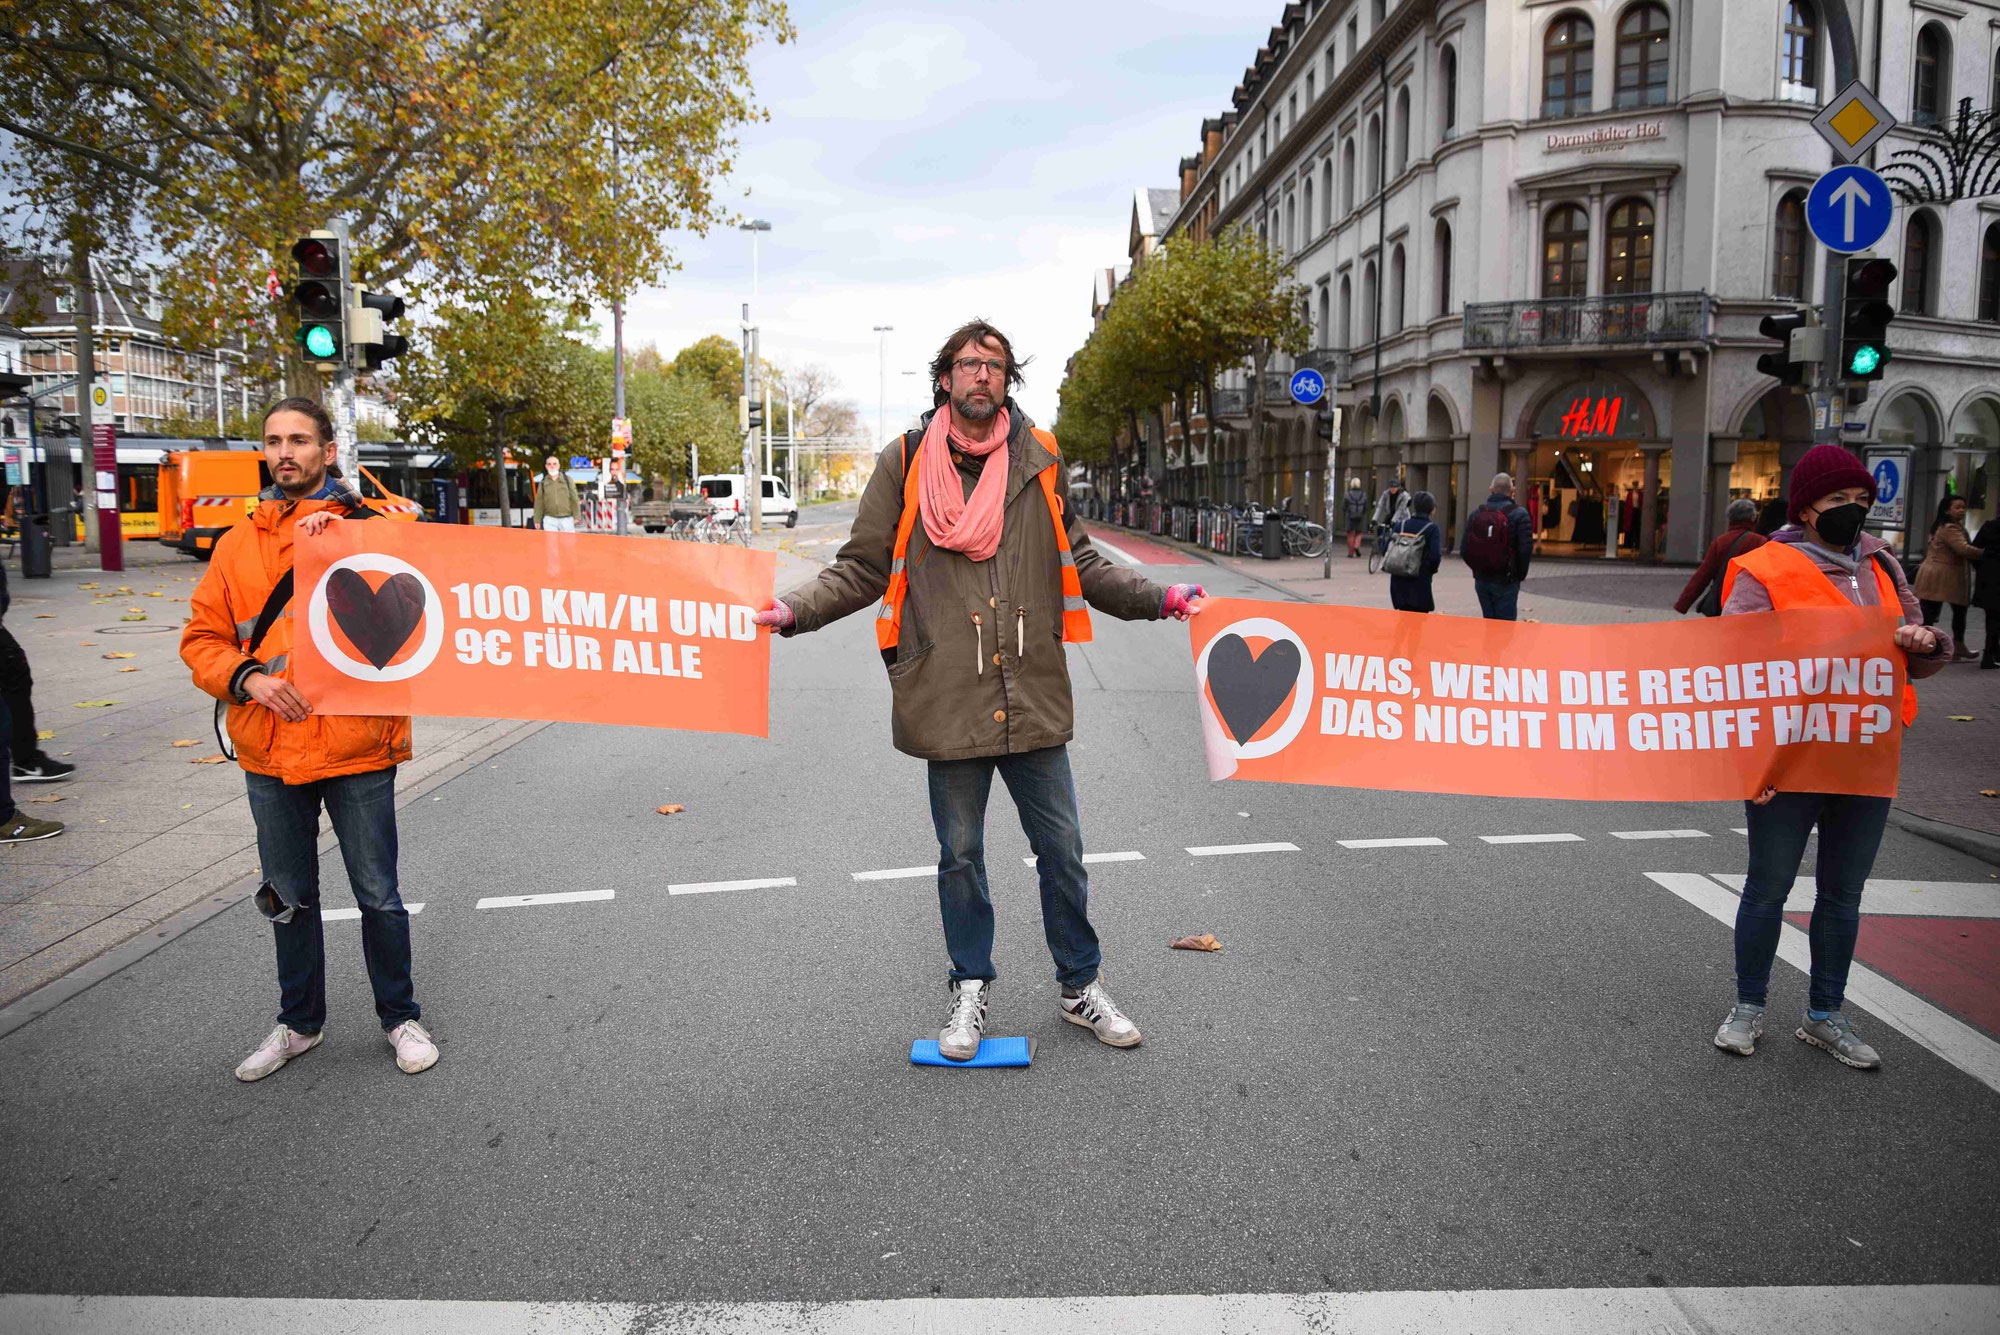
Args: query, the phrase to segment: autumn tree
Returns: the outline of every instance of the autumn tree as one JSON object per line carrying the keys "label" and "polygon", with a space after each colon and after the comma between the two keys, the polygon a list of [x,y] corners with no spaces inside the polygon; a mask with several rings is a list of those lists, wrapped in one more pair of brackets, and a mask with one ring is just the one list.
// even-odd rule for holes
{"label": "autumn tree", "polygon": [[708,335],[679,351],[670,366],[674,372],[707,385],[711,394],[718,399],[733,406],[742,393],[743,356],[736,344],[722,335]]}

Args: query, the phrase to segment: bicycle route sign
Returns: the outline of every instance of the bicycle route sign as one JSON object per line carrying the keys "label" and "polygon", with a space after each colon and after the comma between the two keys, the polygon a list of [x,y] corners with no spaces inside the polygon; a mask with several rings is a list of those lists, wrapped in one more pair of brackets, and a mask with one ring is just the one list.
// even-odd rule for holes
{"label": "bicycle route sign", "polygon": [[1310,368],[1304,368],[1295,372],[1291,378],[1289,386],[1291,396],[1295,402],[1304,405],[1318,404],[1325,396],[1326,387],[1323,375]]}

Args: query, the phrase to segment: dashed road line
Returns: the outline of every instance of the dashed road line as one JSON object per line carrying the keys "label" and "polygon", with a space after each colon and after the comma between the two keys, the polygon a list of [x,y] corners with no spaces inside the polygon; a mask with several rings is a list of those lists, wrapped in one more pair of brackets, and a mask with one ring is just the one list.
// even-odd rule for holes
{"label": "dashed road line", "polygon": [[1287,842],[1267,842],[1226,845],[1188,847],[1185,851],[1192,856],[1200,857],[1277,852],[1300,852],[1297,845]]}
{"label": "dashed road line", "polygon": [[[322,921],[336,921],[359,920],[362,911],[357,907],[322,909],[321,914]],[[406,902],[403,906],[408,913],[414,915],[422,912],[426,906],[424,902]]]}
{"label": "dashed road line", "polygon": [[1546,834],[1530,834],[1479,836],[1484,843],[1499,845],[1585,842],[1583,836],[1570,833],[1550,833]]}
{"label": "dashed road line", "polygon": [[1413,837],[1409,838],[1382,838],[1341,840],[1337,841],[1341,847],[1351,849],[1367,849],[1447,846],[1445,839],[1434,837]]}
{"label": "dashed road line", "polygon": [[505,896],[494,896],[482,898],[474,905],[476,909],[499,908],[610,900],[615,898],[616,892],[612,889]]}
{"label": "dashed road line", "polygon": [[1610,831],[1611,837],[1623,840],[1647,840],[1704,838],[1711,837],[1707,831],[1689,829],[1674,829],[1670,830]]}
{"label": "dashed road line", "polygon": [[865,871],[851,873],[852,879],[859,881],[871,881],[905,879],[933,876],[937,873],[936,864],[923,866]]}
{"label": "dashed road line", "polygon": [[[1094,864],[1145,861],[1145,855],[1137,850],[1106,853],[1085,853],[1081,861],[1086,864]],[[1037,860],[1034,856],[1025,856],[1021,859],[1025,865],[1034,866]]]}
{"label": "dashed road line", "polygon": [[673,884],[668,887],[668,894],[673,895],[712,893],[752,889],[795,887],[798,883],[795,877],[722,881],[699,883]]}

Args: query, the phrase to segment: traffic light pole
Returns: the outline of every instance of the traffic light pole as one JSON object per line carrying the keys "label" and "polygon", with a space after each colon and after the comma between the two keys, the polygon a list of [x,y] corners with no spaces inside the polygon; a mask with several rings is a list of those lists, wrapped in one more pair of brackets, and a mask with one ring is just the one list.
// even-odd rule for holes
{"label": "traffic light pole", "polygon": [[[1827,330],[1821,373],[1814,397],[1814,443],[1842,444],[1845,407],[1839,388],[1843,377],[1841,332],[1844,326],[1845,260],[1826,250],[1822,326]],[[1856,50],[1847,0],[1822,0],[1822,15],[1825,20],[1834,68],[1834,88],[1844,88],[1859,78]]]}
{"label": "traffic light pole", "polygon": [[[354,360],[351,348],[343,346],[339,351],[339,365],[332,375],[328,390],[328,408],[335,427],[336,461],[344,483],[358,493],[361,489],[358,456],[358,439]],[[349,226],[344,219],[335,219],[328,226],[339,242],[340,294],[343,317],[352,285]],[[343,343],[345,339],[345,326],[343,322]]]}

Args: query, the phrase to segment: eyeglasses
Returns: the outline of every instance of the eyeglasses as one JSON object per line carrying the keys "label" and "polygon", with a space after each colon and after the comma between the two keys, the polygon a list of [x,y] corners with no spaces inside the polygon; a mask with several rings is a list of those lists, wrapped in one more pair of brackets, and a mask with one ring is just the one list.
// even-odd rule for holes
{"label": "eyeglasses", "polygon": [[1004,377],[1008,369],[1008,362],[997,359],[968,358],[955,359],[953,366],[956,371],[967,376],[976,376],[982,368],[995,377]]}

